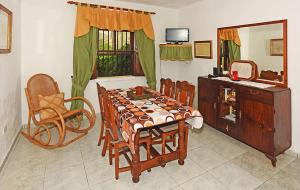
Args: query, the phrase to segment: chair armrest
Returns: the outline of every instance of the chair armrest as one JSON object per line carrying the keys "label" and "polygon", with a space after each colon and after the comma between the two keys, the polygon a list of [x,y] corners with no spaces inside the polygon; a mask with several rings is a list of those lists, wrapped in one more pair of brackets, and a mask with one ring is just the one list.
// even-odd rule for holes
{"label": "chair armrest", "polygon": [[72,97],[74,98],[65,99],[64,102],[71,102],[76,100],[80,100],[84,102],[89,108],[91,111],[93,117],[95,120],[96,116],[95,111],[92,105],[86,98],[80,97]]}
{"label": "chair armrest", "polygon": [[[49,110],[49,109],[53,111],[57,114],[60,119],[63,126],[65,125],[64,123],[64,119],[62,115],[57,109],[50,107],[41,107],[43,108],[39,108],[33,111],[38,112],[39,112],[43,110]],[[38,123],[38,124],[42,122],[43,122],[43,120],[39,120],[39,122],[36,118],[34,114],[32,117],[34,121]]]}

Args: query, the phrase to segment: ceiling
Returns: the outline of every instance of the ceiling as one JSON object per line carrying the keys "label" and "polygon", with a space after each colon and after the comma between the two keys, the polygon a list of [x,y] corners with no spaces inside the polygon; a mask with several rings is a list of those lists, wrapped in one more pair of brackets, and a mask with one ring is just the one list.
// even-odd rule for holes
{"label": "ceiling", "polygon": [[161,6],[171,8],[179,8],[198,1],[200,0],[118,0],[120,1],[124,1],[137,3],[153,5]]}

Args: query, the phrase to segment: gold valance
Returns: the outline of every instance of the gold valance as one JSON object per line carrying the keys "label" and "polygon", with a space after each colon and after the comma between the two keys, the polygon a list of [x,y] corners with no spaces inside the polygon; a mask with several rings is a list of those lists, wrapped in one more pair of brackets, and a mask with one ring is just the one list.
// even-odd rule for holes
{"label": "gold valance", "polygon": [[241,46],[241,42],[239,37],[238,30],[236,29],[223,29],[219,30],[219,36],[220,40],[231,40],[236,44],[239,46]]}
{"label": "gold valance", "polygon": [[138,30],[143,29],[147,37],[154,40],[154,32],[151,18],[150,14],[139,13],[132,11],[126,11],[106,8],[77,5],[77,12],[75,33],[75,37],[79,37],[84,35],[88,33],[91,27],[96,27],[100,29],[105,29],[113,31],[118,31],[127,30],[133,32]]}

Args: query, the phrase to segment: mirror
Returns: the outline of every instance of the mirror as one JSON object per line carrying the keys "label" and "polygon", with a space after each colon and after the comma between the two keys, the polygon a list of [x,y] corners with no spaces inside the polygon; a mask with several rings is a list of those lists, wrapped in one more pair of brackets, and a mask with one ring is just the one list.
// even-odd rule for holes
{"label": "mirror", "polygon": [[218,66],[226,73],[228,70],[231,62],[241,60],[253,61],[257,66],[257,77],[256,82],[259,82],[278,85],[287,87],[287,20],[278,20],[280,21],[275,21],[260,23],[218,28]]}

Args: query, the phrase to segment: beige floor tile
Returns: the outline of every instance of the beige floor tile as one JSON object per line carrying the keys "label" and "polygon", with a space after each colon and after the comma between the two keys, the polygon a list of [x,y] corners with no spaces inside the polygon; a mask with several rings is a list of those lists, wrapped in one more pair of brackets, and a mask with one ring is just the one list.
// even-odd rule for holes
{"label": "beige floor tile", "polygon": [[34,178],[30,178],[25,181],[21,180],[16,180],[12,179],[6,180],[0,180],[0,190],[43,190],[43,180],[38,180]]}
{"label": "beige floor tile", "polygon": [[109,165],[108,158],[108,156],[103,158],[90,161],[84,161],[85,168],[87,176],[88,182],[89,180],[89,185],[93,186],[94,185],[101,183],[108,180],[115,179],[114,166],[115,165]]}
{"label": "beige floor tile", "polygon": [[240,146],[240,142],[237,141],[223,134],[222,134],[211,138],[212,139],[207,140],[206,142],[210,149],[214,150],[216,152],[225,158],[229,160],[246,152],[246,150]]}
{"label": "beige floor tile", "polygon": [[131,179],[131,174],[129,173],[122,173],[120,176],[120,178],[118,180],[112,179],[99,183],[90,187],[90,190],[98,190],[102,189],[105,190],[134,190],[136,189]]}
{"label": "beige floor tile", "polygon": [[298,159],[294,161],[286,167],[285,167],[280,171],[273,177],[269,180],[267,181],[258,188],[258,190],[299,190],[300,188],[300,160]]}
{"label": "beige floor tile", "polygon": [[171,190],[183,190],[183,188],[179,186],[175,187],[170,189]]}
{"label": "beige floor tile", "polygon": [[151,172],[146,172],[148,171],[143,172],[140,177],[139,183],[134,184],[135,188],[139,190],[168,190],[177,186],[176,182],[170,177],[162,167],[158,167],[156,168],[152,168]]}
{"label": "beige floor tile", "polygon": [[181,186],[183,190],[227,190],[227,188],[221,183],[215,179],[212,175],[207,172],[206,173],[202,175],[192,179],[193,180],[188,181],[180,186]]}
{"label": "beige floor tile", "polygon": [[211,174],[222,183],[227,187],[232,190],[252,190],[254,189],[263,183],[263,180],[260,180],[237,166],[231,163],[227,163],[220,166],[208,172]]}
{"label": "beige floor tile", "polygon": [[264,181],[269,179],[273,176],[280,171],[281,167],[282,168],[294,160],[294,158],[286,155],[278,157],[277,167],[273,167],[269,159],[258,156],[257,155],[250,152],[247,152],[235,158],[234,160],[230,161],[232,163],[238,166],[251,174],[259,179],[264,180]]}
{"label": "beige floor tile", "polygon": [[47,161],[47,168],[51,169],[55,168],[59,169],[60,168],[68,168],[68,167],[80,164],[84,163],[83,162],[80,148],[79,146],[74,144],[70,144],[69,146],[57,149],[51,150],[49,150],[50,153],[48,158]]}
{"label": "beige floor tile", "polygon": [[[74,190],[123,189],[160,190],[158,189],[169,190],[171,189],[176,190],[189,189],[194,190],[201,189],[210,190],[237,189],[282,190],[300,190],[300,160],[288,154],[283,154],[277,157],[277,167],[273,168],[269,159],[266,158],[264,154],[206,125],[200,130],[190,130],[189,134],[188,155],[184,166],[179,166],[177,160],[166,164],[165,168],[159,167],[153,168],[151,172],[144,171],[141,175],[139,183],[135,185],[132,181],[132,177],[130,172],[120,173],[120,179],[115,181],[114,166],[109,165],[108,160],[108,154],[104,158],[100,155],[102,150],[102,146],[97,146],[99,134],[98,122],[93,129],[89,131],[88,135],[66,147],[50,150],[43,149],[31,143],[26,139],[20,135],[14,148],[0,174],[0,190],[66,190],[70,189]],[[140,152],[142,160],[146,158],[146,152],[142,147]],[[121,167],[127,165],[126,160],[121,156],[120,163]],[[155,145],[156,149],[161,153],[161,145]],[[66,138],[71,139],[75,134],[71,133]],[[53,140],[58,139],[55,136]]]}
{"label": "beige floor tile", "polygon": [[188,139],[188,149],[186,150],[191,151],[195,149],[201,147],[206,145],[200,141],[201,137],[197,136],[194,136],[190,135]]}
{"label": "beige floor tile", "polygon": [[202,168],[209,170],[218,166],[226,162],[228,160],[226,159],[217,153],[206,146],[204,146],[197,149],[188,152],[188,158],[189,158]]}
{"label": "beige floor tile", "polygon": [[44,190],[79,190],[88,188],[88,183],[87,178],[85,173],[84,164],[80,164],[78,165],[62,168],[56,169],[58,168],[52,169],[46,169],[45,177],[44,182]]}
{"label": "beige floor tile", "polygon": [[178,185],[183,183],[192,178],[200,175],[204,173],[205,173],[206,170],[197,165],[196,163],[191,160],[192,159],[187,158],[186,160],[185,158],[185,162],[183,166],[179,165],[177,161],[173,161],[169,163],[168,162],[165,168],[164,168],[169,175],[175,180]]}

